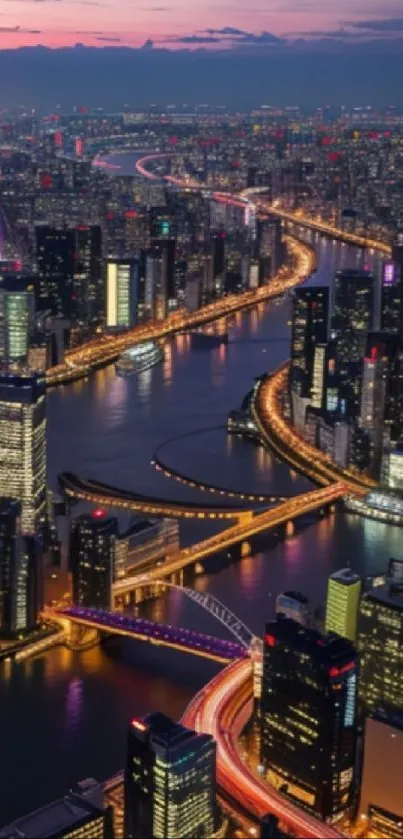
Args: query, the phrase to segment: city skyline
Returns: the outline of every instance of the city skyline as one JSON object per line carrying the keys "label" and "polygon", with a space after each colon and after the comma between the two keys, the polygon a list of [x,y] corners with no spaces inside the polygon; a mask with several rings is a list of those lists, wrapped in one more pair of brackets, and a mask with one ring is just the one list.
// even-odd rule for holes
{"label": "city skyline", "polygon": [[400,39],[403,33],[403,15],[400,0],[372,0],[371,4],[362,0],[340,0],[336,7],[330,1],[308,0],[255,0],[251,8],[243,2],[224,0],[219,4],[201,4],[196,0],[174,0],[173,4],[151,0],[142,0],[141,5],[135,9],[123,0],[4,0],[1,5],[0,50],[41,44],[53,48],[72,46],[79,42],[87,46],[110,46],[149,47],[170,49],[247,50],[252,51],[294,44],[301,39],[309,43],[330,40],[344,44],[375,40]]}

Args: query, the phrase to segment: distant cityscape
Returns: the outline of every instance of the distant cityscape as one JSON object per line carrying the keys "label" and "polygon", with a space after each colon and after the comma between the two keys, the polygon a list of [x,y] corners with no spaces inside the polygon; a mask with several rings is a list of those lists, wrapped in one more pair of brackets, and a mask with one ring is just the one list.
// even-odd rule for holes
{"label": "distant cityscape", "polygon": [[[23,785],[15,819],[0,830],[0,837],[132,837],[136,839],[281,836],[403,838],[402,757],[403,715],[403,556],[390,557],[370,573],[356,573],[352,556],[337,555],[338,569],[328,574],[326,602],[313,602],[309,577],[303,590],[277,590],[258,635],[203,585],[211,566],[251,559],[270,531],[283,543],[315,519],[337,522],[341,509],[354,522],[373,522],[386,529],[403,527],[403,120],[394,108],[344,110],[335,117],[324,106],[308,117],[297,109],[261,109],[249,114],[104,111],[79,106],[69,115],[59,109],[45,117],[18,112],[3,114],[0,143],[0,668],[17,668],[59,646],[81,655],[110,636],[173,651],[215,663],[216,673],[193,698],[179,721],[155,709],[127,720],[126,763],[115,777],[84,778],[54,801],[26,814]],[[218,467],[211,480],[197,477],[191,457],[184,468],[165,461],[164,443],[147,453],[150,469],[183,488],[177,497],[155,493],[133,473],[132,486],[120,486],[112,464],[105,476],[72,473],[68,458],[55,486],[50,480],[48,409],[51,388],[88,387],[96,371],[109,365],[118,384],[138,381],[169,360],[173,342],[186,339],[193,353],[225,349],[237,314],[284,305],[288,321],[287,362],[255,355],[258,367],[240,406],[228,404],[224,434],[269,455],[305,480],[304,489],[287,492],[279,486],[251,489],[241,474],[239,486],[228,486]],[[146,617],[147,604],[160,601],[171,589],[216,617],[217,635]],[[333,241],[351,252],[324,277],[317,253]],[[206,528],[202,536],[184,542],[182,525],[191,520]],[[24,760],[22,742],[3,761]]]}

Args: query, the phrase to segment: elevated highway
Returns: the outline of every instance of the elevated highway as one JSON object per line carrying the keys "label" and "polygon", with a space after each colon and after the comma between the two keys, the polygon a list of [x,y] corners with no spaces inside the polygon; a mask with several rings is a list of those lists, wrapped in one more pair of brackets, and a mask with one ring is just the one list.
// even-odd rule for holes
{"label": "elevated highway", "polygon": [[124,578],[113,585],[114,596],[121,596],[135,590],[168,580],[186,567],[200,563],[209,556],[228,549],[237,543],[241,543],[269,529],[283,525],[303,515],[333,504],[347,492],[344,483],[338,482],[326,487],[295,496],[265,512],[257,514],[245,522],[234,525],[215,535],[170,555],[161,566],[152,568],[144,573]]}
{"label": "elevated highway", "polygon": [[251,413],[263,441],[274,450],[282,458],[291,464],[294,468],[319,485],[326,486],[342,481],[348,493],[359,497],[363,496],[376,485],[374,481],[361,473],[339,467],[328,455],[309,444],[303,438],[284,416],[283,399],[288,387],[288,380],[289,362],[283,365],[271,376],[261,380],[256,387],[251,404]]}
{"label": "elevated highway", "polygon": [[189,518],[205,519],[232,520],[237,519],[243,523],[252,517],[253,509],[240,507],[228,507],[190,502],[171,501],[118,488],[95,480],[81,478],[70,472],[64,472],[59,475],[59,485],[64,494],[69,498],[97,504],[105,507],[121,509],[128,511],[139,511],[148,515],[191,519]]}

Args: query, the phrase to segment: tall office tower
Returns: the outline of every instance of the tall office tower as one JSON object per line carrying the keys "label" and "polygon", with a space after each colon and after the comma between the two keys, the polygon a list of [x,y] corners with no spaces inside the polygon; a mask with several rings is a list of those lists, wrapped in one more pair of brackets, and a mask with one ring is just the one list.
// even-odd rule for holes
{"label": "tall office tower", "polygon": [[[301,396],[307,397],[311,396],[314,385],[315,352],[317,347],[325,347],[327,339],[328,319],[329,291],[327,287],[316,287],[304,289],[297,289],[294,295],[292,321],[291,366],[291,386],[298,389]],[[319,381],[315,381],[315,397],[319,399],[320,385]],[[316,356],[316,377],[318,377],[319,360]],[[322,365],[323,377],[326,367]]]}
{"label": "tall office tower", "polygon": [[327,590],[326,609],[325,628],[326,632],[332,632],[353,642],[356,640],[357,621],[361,588],[361,578],[349,568],[345,568],[335,572],[329,577]]}
{"label": "tall office tower", "polygon": [[399,409],[398,388],[399,383],[396,379],[396,363],[399,352],[399,335],[391,333],[370,332],[367,337],[365,358],[363,364],[360,422],[361,428],[368,432],[371,442],[371,452],[372,470],[374,477],[379,478],[384,440],[391,437],[395,422],[399,419],[398,414]]}
{"label": "tall office tower", "polygon": [[141,720],[133,719],[128,736],[127,758],[125,770],[125,836],[135,839],[189,839],[208,839],[214,834],[216,818],[216,746],[213,738],[206,734],[198,734],[171,720],[163,714],[153,713]]}
{"label": "tall office tower", "polygon": [[174,217],[167,206],[152,206],[150,214],[151,238],[155,238],[159,239],[166,238],[168,239],[172,237],[174,233]]}
{"label": "tall office tower", "polygon": [[36,377],[22,378],[15,376],[0,376],[0,495],[15,498],[21,502],[21,529],[24,534],[37,534],[44,519],[46,507],[47,467],[45,386]]}
{"label": "tall office tower", "polygon": [[100,226],[83,226],[75,228],[75,246],[73,292],[75,296],[76,308],[79,319],[87,323],[96,323],[102,320],[104,312],[104,300],[102,276],[102,234]]}
{"label": "tall office tower", "polygon": [[275,816],[271,814],[267,814],[261,819],[260,824],[260,839],[286,839],[288,834],[281,830],[279,826],[279,820]]}
{"label": "tall office tower", "polygon": [[35,306],[34,290],[30,279],[9,274],[0,277],[0,364],[6,369],[10,366],[21,365],[27,361],[30,341],[30,332],[33,322]]}
{"label": "tall office tower", "polygon": [[97,509],[90,515],[82,515],[73,521],[70,536],[70,567],[72,572],[73,592],[73,601],[78,606],[109,609],[111,605],[115,543],[118,527],[117,518],[107,518],[103,510]]}
{"label": "tall office tower", "polygon": [[403,772],[403,712],[392,714],[385,708],[380,708],[366,720],[364,738],[364,757],[361,784],[361,792],[359,809],[360,817],[368,817],[366,835],[375,836],[381,839],[403,839],[403,798],[401,792],[401,780]]}
{"label": "tall office tower", "polygon": [[21,506],[20,502],[13,499],[3,498],[0,503],[0,636],[4,638],[12,638],[31,630],[37,625],[39,612],[43,606],[42,549],[36,537],[23,537],[21,533],[21,522],[20,518]]}
{"label": "tall office tower", "polygon": [[0,829],[0,839],[37,839],[42,836],[48,839],[113,839],[113,809],[105,803],[102,785],[92,779],[88,779],[79,783],[76,789],[71,790],[62,798],[52,802],[38,810],[18,819],[13,823]]}
{"label": "tall office tower", "polygon": [[36,230],[36,256],[38,275],[36,294],[37,309],[49,309],[53,315],[69,318],[75,318],[77,310],[74,289],[75,259],[75,235],[73,230],[59,229],[48,226],[38,226]]}
{"label": "tall office tower", "polygon": [[298,805],[305,808],[324,821],[332,822],[349,812],[352,803],[355,756],[355,727],[357,660],[355,649],[349,640],[332,635],[322,635],[314,629],[307,629],[289,618],[281,618],[267,624],[264,641],[263,687],[261,705],[261,762],[270,783]]}
{"label": "tall office tower", "polygon": [[403,278],[403,231],[399,231],[396,236],[395,240],[392,246],[392,260],[397,263],[400,269],[400,274]]}
{"label": "tall office tower", "polygon": [[403,683],[403,587],[399,579],[389,576],[386,583],[370,590],[362,597],[359,612],[357,635],[357,645],[360,656],[360,674],[358,694],[361,707],[364,714],[369,714],[382,704],[387,704],[393,710],[399,713],[402,711]]}
{"label": "tall office tower", "polygon": [[108,259],[107,263],[106,290],[106,327],[111,330],[116,330],[129,328],[135,325],[137,318],[137,298],[139,279],[139,268],[138,261],[134,259]]}
{"label": "tall office tower", "polygon": [[360,362],[364,356],[367,334],[372,329],[374,302],[374,277],[367,272],[351,269],[337,271],[335,276],[333,294],[331,317],[331,337],[336,343],[336,360],[338,368],[343,371],[347,371],[346,365],[352,362]]}
{"label": "tall office tower", "polygon": [[125,255],[128,257],[139,251],[150,247],[150,222],[148,214],[142,214],[133,209],[125,212],[125,220],[124,239]]}
{"label": "tall office tower", "polygon": [[155,289],[156,309],[156,316],[158,320],[163,319],[168,313],[169,306],[172,306],[176,299],[175,286],[175,261],[176,243],[175,239],[169,238],[163,238],[152,240],[152,247],[150,252],[153,259],[157,260],[162,264],[159,272],[160,282]]}
{"label": "tall office tower", "polygon": [[210,245],[213,263],[213,279],[223,274],[226,266],[226,242],[227,234],[223,231],[211,233]]}
{"label": "tall office tower", "polygon": [[399,263],[390,260],[386,260],[383,264],[382,271],[381,308],[381,331],[401,334],[403,322],[403,260],[401,267]]}

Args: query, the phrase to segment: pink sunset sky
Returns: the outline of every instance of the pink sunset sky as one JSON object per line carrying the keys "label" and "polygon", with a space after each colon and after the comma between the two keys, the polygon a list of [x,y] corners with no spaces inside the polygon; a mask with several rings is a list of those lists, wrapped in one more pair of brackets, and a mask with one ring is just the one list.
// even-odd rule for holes
{"label": "pink sunset sky", "polygon": [[[91,46],[123,45],[140,46],[149,38],[157,46],[167,45],[176,48],[180,46],[190,48],[205,46],[206,29],[218,30],[228,26],[256,34],[265,31],[280,36],[295,38],[300,35],[312,38],[344,30],[348,38],[352,32],[358,37],[382,37],[403,34],[403,0],[246,0],[222,0],[202,2],[198,0],[0,0],[0,50],[39,44],[51,47],[71,46],[78,42]],[[223,44],[220,37],[213,34],[211,45],[214,49]],[[180,43],[180,37],[191,39]],[[365,21],[369,23],[368,29],[362,25]],[[225,40],[224,44],[230,48],[231,43]]]}

